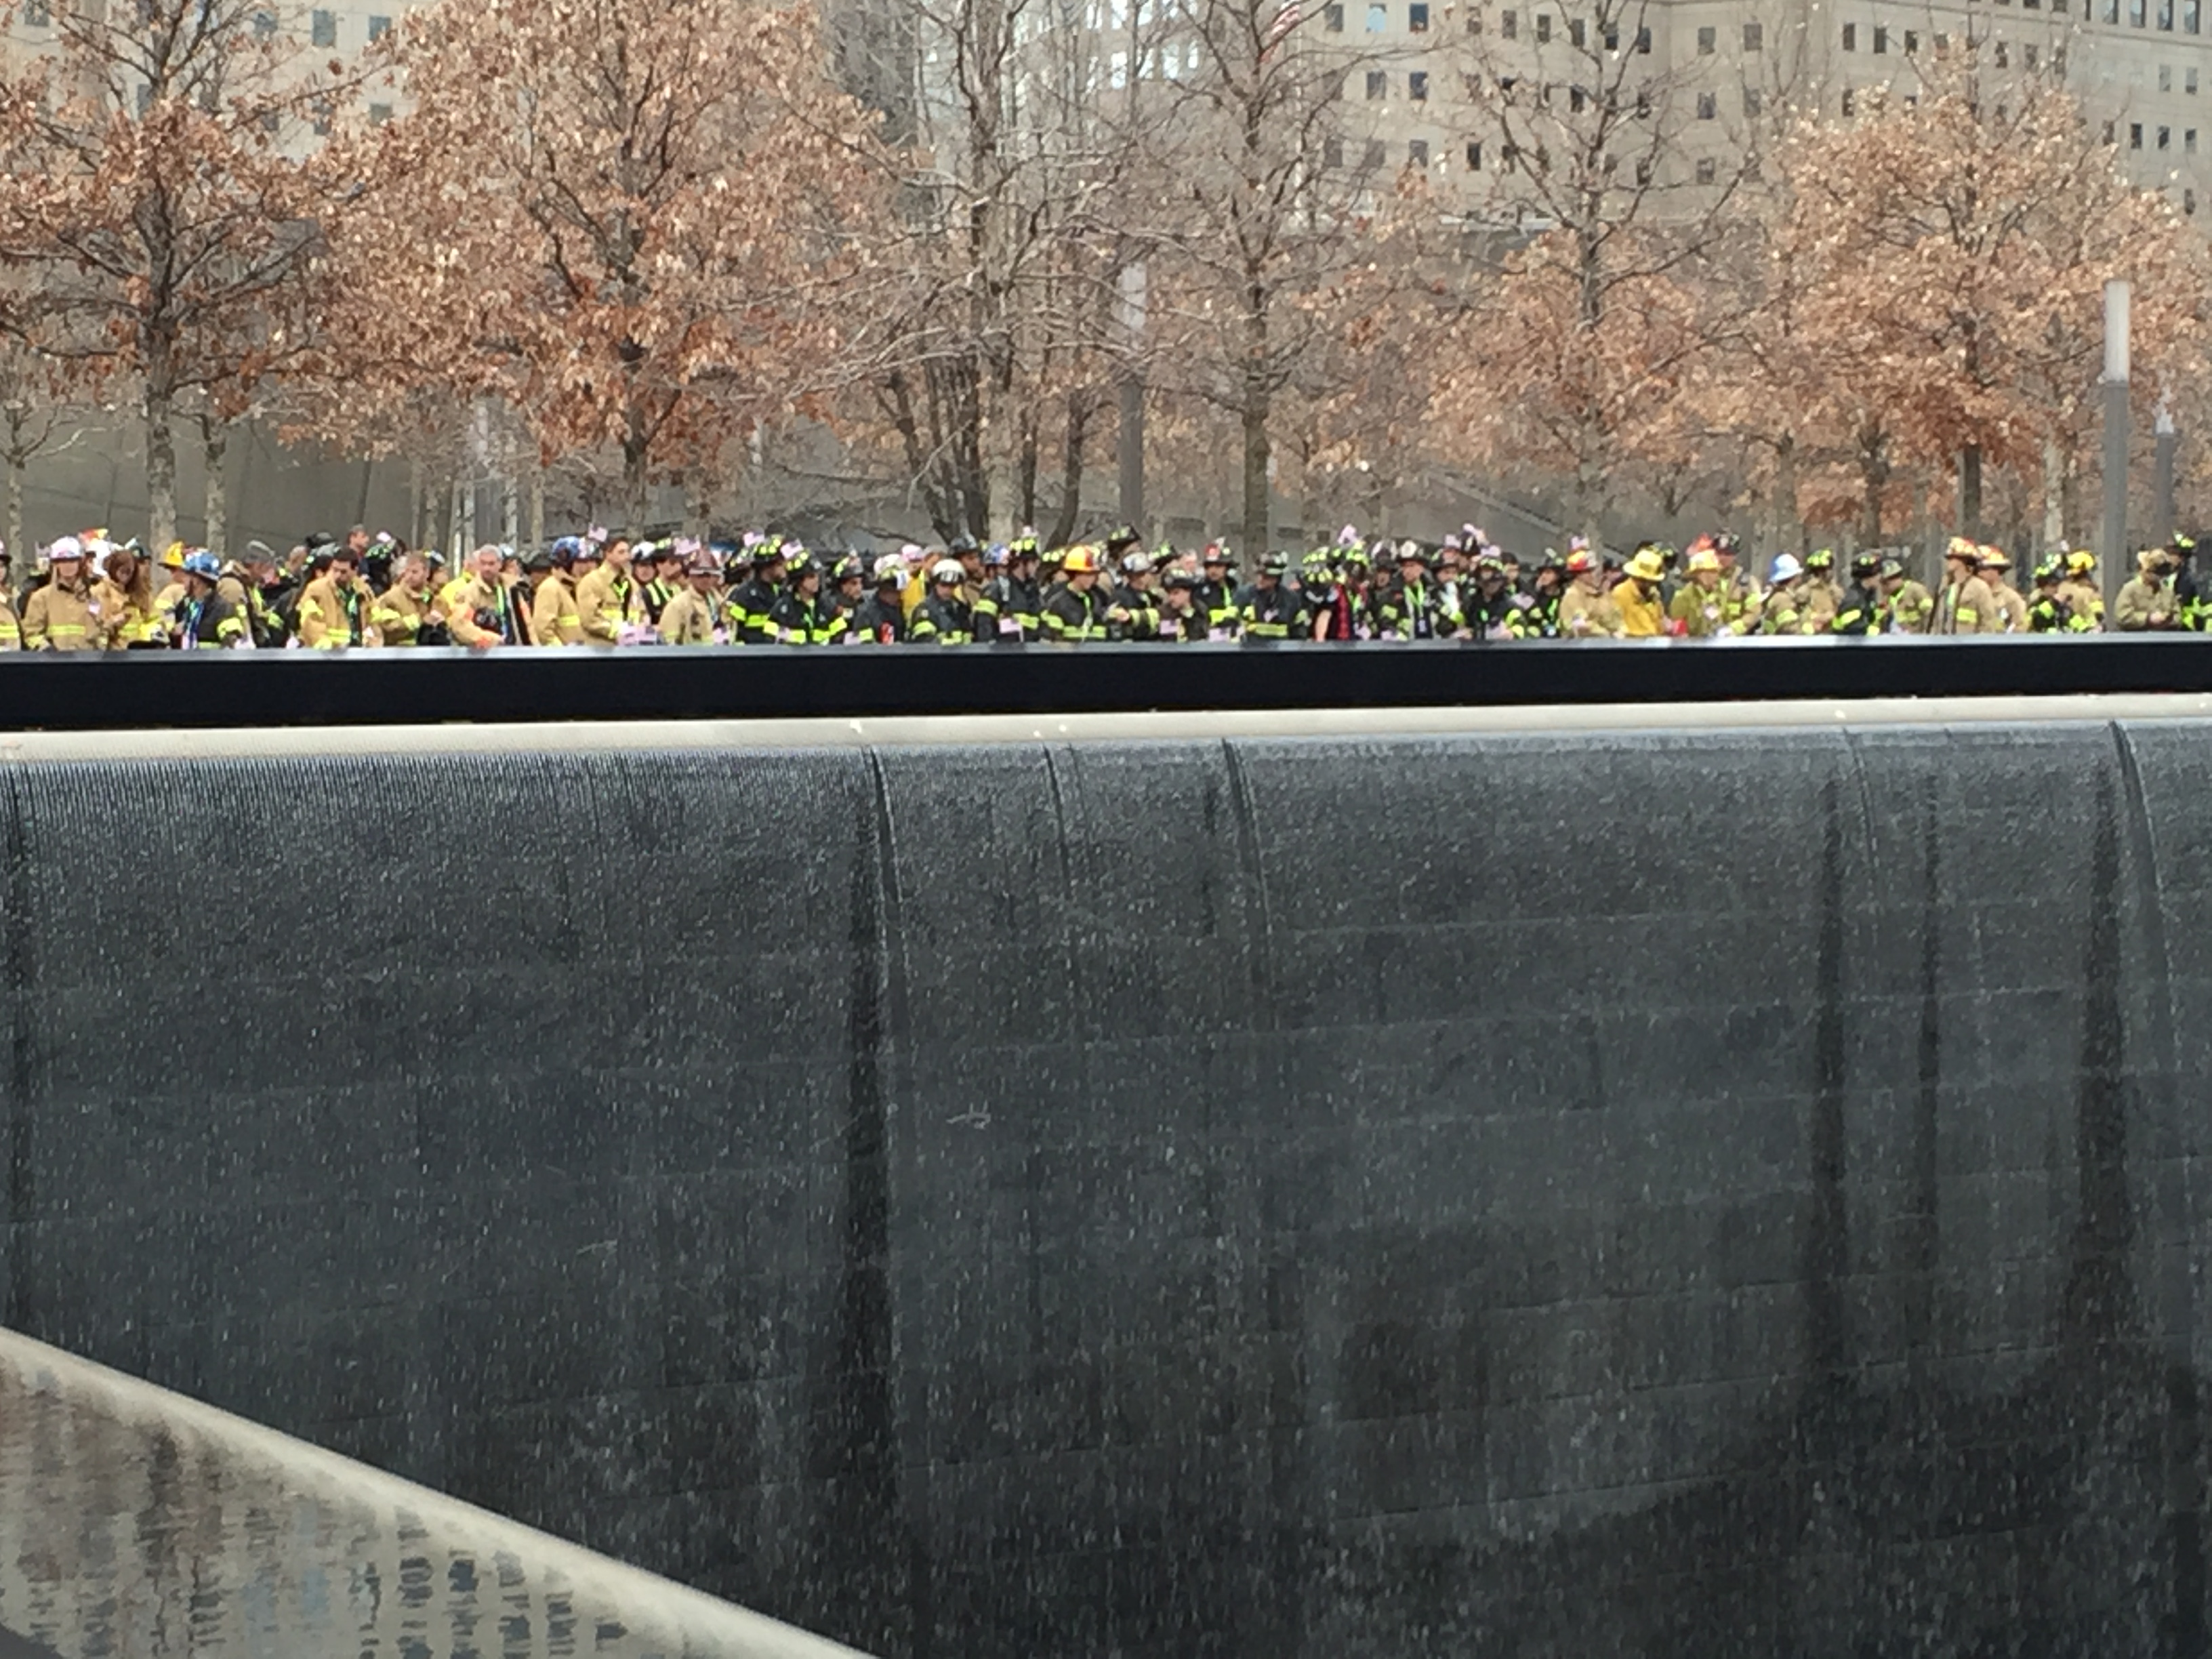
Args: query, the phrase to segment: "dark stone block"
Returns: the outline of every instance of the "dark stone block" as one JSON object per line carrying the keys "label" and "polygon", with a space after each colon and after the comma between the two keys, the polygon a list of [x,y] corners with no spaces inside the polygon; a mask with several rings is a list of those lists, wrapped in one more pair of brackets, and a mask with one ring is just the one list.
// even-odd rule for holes
{"label": "dark stone block", "polygon": [[[7,1038],[0,1292],[15,1326],[887,1656],[2203,1652],[2207,1120],[2199,1079],[2212,1063],[2212,750],[2201,726],[1318,741],[17,769],[1,781],[0,1030]],[[72,881],[72,851],[140,822],[185,864],[228,869],[248,848],[286,877],[240,902],[181,906],[159,884]]]}

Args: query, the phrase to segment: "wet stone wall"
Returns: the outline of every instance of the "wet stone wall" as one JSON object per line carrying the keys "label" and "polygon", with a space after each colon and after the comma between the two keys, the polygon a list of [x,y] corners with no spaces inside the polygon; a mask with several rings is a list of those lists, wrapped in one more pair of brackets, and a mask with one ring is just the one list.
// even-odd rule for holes
{"label": "wet stone wall", "polygon": [[0,775],[1,1322],[884,1656],[2201,1654],[2205,1649],[2206,1126],[2212,1118],[2212,727],[2137,726],[1197,744],[20,768]]}

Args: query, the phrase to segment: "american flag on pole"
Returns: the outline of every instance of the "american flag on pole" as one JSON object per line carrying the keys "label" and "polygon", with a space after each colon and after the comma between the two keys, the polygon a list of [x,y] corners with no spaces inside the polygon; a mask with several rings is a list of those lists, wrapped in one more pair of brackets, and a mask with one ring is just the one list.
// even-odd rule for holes
{"label": "american flag on pole", "polygon": [[1303,21],[1299,0],[1284,0],[1262,36],[1261,57],[1263,64],[1279,44]]}

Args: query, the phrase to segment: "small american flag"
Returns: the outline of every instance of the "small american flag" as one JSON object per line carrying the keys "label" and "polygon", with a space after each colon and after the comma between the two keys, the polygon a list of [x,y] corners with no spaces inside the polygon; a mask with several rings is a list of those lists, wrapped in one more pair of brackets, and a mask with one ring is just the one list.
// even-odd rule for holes
{"label": "small american flag", "polygon": [[1261,40],[1261,54],[1263,60],[1304,19],[1298,0],[1284,0],[1267,29]]}

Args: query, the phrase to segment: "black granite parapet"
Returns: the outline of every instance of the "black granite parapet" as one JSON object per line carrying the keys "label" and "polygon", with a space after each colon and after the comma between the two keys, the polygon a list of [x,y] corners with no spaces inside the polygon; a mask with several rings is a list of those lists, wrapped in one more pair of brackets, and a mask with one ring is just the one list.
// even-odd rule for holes
{"label": "black granite parapet", "polygon": [[460,649],[90,653],[72,657],[0,653],[0,729],[77,730],[713,718],[831,717],[1419,708],[2212,691],[2212,642],[2197,635],[2145,635],[1385,644],[1249,643],[816,649],[734,647],[465,651]]}
{"label": "black granite parapet", "polygon": [[33,766],[0,770],[0,1052],[5,1066],[0,1316],[21,1330],[876,1653],[896,1656],[2202,1654],[2205,1648],[2206,1129],[2212,1121],[2212,726],[1907,730]]}

